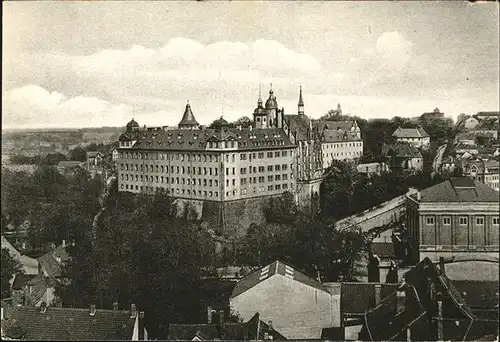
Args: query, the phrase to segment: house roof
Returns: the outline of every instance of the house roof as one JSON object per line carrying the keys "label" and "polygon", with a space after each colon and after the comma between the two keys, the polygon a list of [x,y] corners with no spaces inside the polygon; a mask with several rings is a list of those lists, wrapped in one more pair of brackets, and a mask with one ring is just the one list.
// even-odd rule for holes
{"label": "house roof", "polygon": [[413,145],[408,143],[404,143],[400,142],[401,143],[389,144],[384,144],[382,149],[382,153],[388,156],[392,156],[400,158],[422,158],[421,152]]}
{"label": "house roof", "polygon": [[356,133],[348,131],[328,130],[324,130],[321,136],[321,141],[327,143],[343,142],[345,141],[349,142],[350,141],[362,141],[362,140]]}
{"label": "house roof", "polygon": [[24,272],[29,274],[33,274],[37,273],[38,269],[38,262],[37,260],[22,254],[3,236],[1,236],[1,247],[8,249],[10,255],[20,263],[23,268]]}
{"label": "house roof", "polygon": [[82,162],[78,161],[60,161],[58,164],[58,166],[63,167],[78,167],[82,165]]}
{"label": "house roof", "polygon": [[132,139],[137,141],[132,148],[128,148],[127,151],[140,149],[151,150],[206,150],[207,142],[230,141],[238,141],[238,150],[248,150],[269,149],[270,147],[281,148],[289,148],[294,146],[286,134],[282,129],[273,128],[257,129],[247,129],[230,128],[222,130],[211,129],[197,130],[193,130],[179,129],[163,131],[137,131],[134,137],[129,137],[131,134],[122,135],[121,140]]}
{"label": "house roof", "polygon": [[321,283],[288,265],[278,260],[242,278],[235,286],[230,298],[234,298],[245,292],[253,287],[277,274],[284,276],[292,280],[328,293],[329,292]]}
{"label": "house roof", "polygon": [[[45,271],[49,277],[62,277],[62,266],[61,264],[69,259],[69,254],[66,252],[66,248],[61,245],[53,250],[45,254],[38,258],[38,261],[43,271]],[[57,258],[60,258],[60,262],[59,262]]]}
{"label": "house roof", "polygon": [[498,117],[500,116],[500,112],[496,111],[481,111],[477,113],[477,116],[490,117]]}
{"label": "house roof", "polygon": [[[425,203],[454,202],[486,202],[499,203],[498,192],[478,181],[463,177],[459,178],[452,178],[430,187],[421,191],[421,198],[418,202]],[[411,197],[416,199],[417,194],[412,194]]]}
{"label": "house roof", "polygon": [[308,140],[308,132],[310,127],[309,124],[309,118],[305,115],[293,115],[284,115],[284,120],[287,124],[291,134],[296,136],[297,141]]}
{"label": "house roof", "polygon": [[37,275],[31,274],[17,273],[15,276],[12,286],[12,290],[22,290],[25,284],[29,281],[33,279]]}
{"label": "house roof", "polygon": [[172,324],[168,325],[167,340],[192,340],[195,336],[202,340],[216,340],[220,339],[225,340],[263,340],[266,332],[267,334],[273,337],[273,340],[285,340],[286,338],[274,329],[271,329],[268,324],[260,320],[260,316],[257,312],[251,319],[246,322],[238,323],[223,323],[222,325],[212,324]]}
{"label": "house roof", "polygon": [[86,157],[89,158],[89,157],[92,158],[97,156],[98,155],[102,155],[100,156],[104,155],[100,152],[98,151],[87,151],[86,153]]}
{"label": "house roof", "polygon": [[[361,334],[362,340],[381,341],[395,341],[406,340],[406,329],[410,327],[414,328],[415,324],[425,327],[419,331],[419,338],[414,340],[431,340],[430,327],[425,310],[418,300],[418,294],[413,286],[406,286],[405,291],[405,309],[398,312],[397,307],[397,298],[394,294],[385,298],[374,308],[367,311],[364,316],[364,322]],[[424,336],[421,335],[424,331]]]}
{"label": "house roof", "polygon": [[349,120],[333,121],[327,120],[329,121],[314,121],[313,123],[313,127],[317,128],[321,131],[326,130],[330,130],[349,131],[356,125],[356,121],[354,120]]}
{"label": "house roof", "polygon": [[397,138],[424,138],[429,137],[428,133],[422,128],[421,127],[411,128],[404,128],[398,127],[395,131],[392,136],[393,136]]}
{"label": "house roof", "polygon": [[40,308],[26,307],[16,307],[9,314],[9,318],[2,323],[4,332],[8,337],[15,338],[21,337],[27,340],[115,340],[131,340],[133,335],[134,326],[136,318],[130,318],[130,313],[126,311],[97,310],[94,316],[91,316],[88,309],[64,308],[48,307],[44,313],[40,312]]}

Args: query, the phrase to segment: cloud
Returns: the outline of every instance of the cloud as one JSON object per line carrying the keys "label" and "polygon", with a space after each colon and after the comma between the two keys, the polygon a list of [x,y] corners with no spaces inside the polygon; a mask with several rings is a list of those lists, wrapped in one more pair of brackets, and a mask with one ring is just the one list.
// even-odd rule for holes
{"label": "cloud", "polygon": [[7,128],[71,127],[81,127],[115,125],[122,122],[131,116],[132,111],[130,107],[123,104],[113,104],[95,97],[88,97],[80,96],[69,98],[62,94],[55,91],[50,92],[39,86],[31,84],[5,92],[2,100],[3,104],[3,126]]}
{"label": "cloud", "polygon": [[397,32],[384,32],[377,40],[375,48],[381,67],[386,70],[396,71],[400,71],[406,66],[412,55],[412,46],[413,44],[400,34]]}

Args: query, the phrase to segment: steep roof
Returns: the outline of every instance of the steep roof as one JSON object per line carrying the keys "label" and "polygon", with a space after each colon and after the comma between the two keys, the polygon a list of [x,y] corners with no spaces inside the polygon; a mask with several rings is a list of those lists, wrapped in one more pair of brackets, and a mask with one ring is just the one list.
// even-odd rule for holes
{"label": "steep roof", "polygon": [[289,128],[292,135],[296,134],[297,141],[308,140],[309,118],[305,115],[293,115],[289,114],[284,116],[284,120],[287,124]]}
{"label": "steep roof", "polygon": [[398,127],[392,136],[393,136],[397,138],[422,138],[429,137],[428,133],[422,128],[421,127],[411,128],[404,128]]}
{"label": "steep roof", "polygon": [[186,106],[183,116],[181,120],[178,125],[180,126],[178,127],[189,126],[198,126],[199,124],[195,118],[193,113],[191,109],[191,107],[189,103],[187,103]]}
{"label": "steep roof", "polygon": [[[61,246],[57,247],[53,250],[45,254],[38,258],[38,261],[43,271],[45,271],[49,277],[62,277],[62,267],[61,263],[66,261],[70,258],[67,252],[66,253],[66,248]],[[61,258],[59,263],[58,258]]]}
{"label": "steep roof", "polygon": [[213,141],[238,141],[238,150],[251,150],[268,149],[271,147],[280,147],[289,148],[294,146],[286,134],[282,129],[274,128],[252,129],[243,129],[231,128],[226,130],[218,131],[214,129],[196,130],[186,130],[180,129],[164,131],[141,131],[136,138],[137,141],[132,148],[127,149],[127,151],[132,151],[136,149],[153,150],[180,150],[191,151],[206,150],[207,143]]}
{"label": "steep roof", "polygon": [[170,324],[168,327],[167,340],[192,340],[195,336],[202,340],[216,340],[220,339],[225,340],[263,340],[266,332],[267,334],[273,337],[273,340],[285,340],[286,338],[274,329],[271,329],[268,324],[260,320],[260,316],[257,312],[251,319],[246,322],[238,323],[223,323],[222,325],[212,324]]}
{"label": "steep roof", "polygon": [[321,283],[286,264],[278,260],[246,276],[239,281],[234,288],[230,298],[234,298],[245,292],[253,287],[277,274],[281,275],[293,280],[322,291],[329,293],[329,292]]}
{"label": "steep roof", "polygon": [[321,141],[327,143],[345,142],[356,141],[362,141],[362,140],[356,133],[348,131],[337,130],[333,130],[330,129],[323,131]]}
{"label": "steep roof", "polygon": [[9,314],[9,318],[2,322],[2,327],[7,336],[13,338],[22,338],[28,340],[104,340],[131,340],[134,330],[135,318],[130,318],[130,313],[126,311],[97,310],[94,316],[91,316],[88,309],[64,308],[48,307],[44,313],[40,312],[40,308],[24,307],[16,307]]}
{"label": "steep roof", "polygon": [[92,158],[97,156],[98,155],[102,155],[100,156],[104,155],[100,152],[98,151],[87,151],[86,153],[86,157],[89,158],[89,157]]}
{"label": "steep roof", "polygon": [[[498,192],[478,181],[463,177],[461,178],[452,178],[430,187],[421,191],[421,198],[419,202],[425,203],[444,202],[482,202],[499,203]],[[416,200],[416,194],[410,195]]]}
{"label": "steep roof", "polygon": [[8,249],[10,255],[20,263],[25,273],[30,274],[36,274],[38,271],[38,262],[37,260],[22,254],[3,236],[1,236],[1,247]]}
{"label": "steep roof", "polygon": [[400,142],[401,143],[389,144],[385,144],[382,149],[382,153],[386,155],[401,158],[422,158],[421,152],[413,145],[408,143]]}
{"label": "steep roof", "polygon": [[356,125],[356,121],[354,120],[341,120],[337,121],[333,120],[330,120],[326,121],[314,121],[313,123],[313,127],[317,127],[320,131],[325,130],[332,130],[349,131]]}

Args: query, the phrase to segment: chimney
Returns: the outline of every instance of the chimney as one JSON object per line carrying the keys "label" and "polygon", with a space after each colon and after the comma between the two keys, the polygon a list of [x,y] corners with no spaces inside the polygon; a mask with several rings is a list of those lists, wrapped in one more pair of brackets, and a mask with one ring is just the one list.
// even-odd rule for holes
{"label": "chimney", "polygon": [[65,248],[66,246],[66,241],[64,238],[62,241],[62,247]]}
{"label": "chimney", "polygon": [[42,302],[40,306],[40,311],[41,313],[45,313],[47,309],[47,306],[45,302]]}
{"label": "chimney", "polygon": [[270,319],[270,321],[268,321],[269,330],[272,331],[273,329],[273,323]]}
{"label": "chimney", "polygon": [[405,290],[398,290],[397,293],[397,313],[402,312],[406,310],[406,294]]}
{"label": "chimney", "polygon": [[113,301],[113,309],[114,311],[118,311],[119,304],[116,300],[114,303]]}
{"label": "chimney", "polygon": [[253,126],[251,124],[249,127],[249,131],[252,131],[253,130]]}
{"label": "chimney", "polygon": [[444,257],[440,257],[439,260],[439,268],[441,272],[442,275],[445,275],[445,268]]}
{"label": "chimney", "polygon": [[90,316],[95,316],[96,312],[96,306],[95,304],[91,304],[90,307],[90,313],[89,311]]}
{"label": "chimney", "polygon": [[376,284],[374,289],[375,291],[375,306],[379,305],[382,299],[381,296],[381,286],[380,284]]}
{"label": "chimney", "polygon": [[416,192],[417,198],[417,200],[420,201],[421,199],[421,192],[419,191]]}
{"label": "chimney", "polygon": [[438,340],[442,341],[443,339],[443,323],[442,318],[443,320],[443,314],[442,301],[438,301],[438,315],[437,326]]}
{"label": "chimney", "polygon": [[22,249],[25,250],[26,248],[26,243],[24,242],[22,242]]}
{"label": "chimney", "polygon": [[211,306],[207,306],[207,323],[210,324],[212,323],[212,308]]}
{"label": "chimney", "polygon": [[139,340],[145,340],[145,331],[144,333],[145,327],[144,316],[144,311],[140,311],[139,314],[139,323],[138,321],[139,329]]}
{"label": "chimney", "polygon": [[136,304],[135,306],[135,304],[131,304],[130,317],[131,318],[136,318],[137,314]]}

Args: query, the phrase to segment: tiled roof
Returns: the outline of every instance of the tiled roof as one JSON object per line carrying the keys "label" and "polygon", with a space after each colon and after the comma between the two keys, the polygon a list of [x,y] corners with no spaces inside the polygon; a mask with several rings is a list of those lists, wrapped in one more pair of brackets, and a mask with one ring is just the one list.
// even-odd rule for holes
{"label": "tiled roof", "polygon": [[313,123],[313,127],[318,128],[320,131],[327,130],[351,131],[351,128],[357,123],[353,120],[343,120],[341,121],[314,121]]}
{"label": "tiled roof", "polygon": [[[452,178],[421,191],[421,198],[420,202],[424,203],[435,202],[495,202],[499,202],[498,192],[478,181],[467,178]],[[416,194],[410,195],[416,200]]]}
{"label": "tiled roof", "polygon": [[[209,141],[238,141],[239,145],[239,150],[253,150],[274,148],[281,147],[294,147],[284,130],[275,128],[257,129],[250,130],[248,129],[242,129],[233,128],[220,131],[214,129],[196,130],[190,130],[182,129],[162,131],[140,131],[133,139],[137,141],[132,148],[127,150],[141,149],[150,150],[205,150]],[[127,133],[127,137],[131,134]]]}
{"label": "tiled roof", "polygon": [[131,340],[134,328],[135,318],[130,318],[130,313],[126,311],[97,310],[94,316],[91,316],[88,309],[63,308],[48,307],[44,313],[40,312],[40,308],[18,307],[10,311],[9,319],[2,322],[3,329],[7,336],[13,338],[22,336],[25,340],[95,340]]}
{"label": "tiled roof", "polygon": [[86,155],[87,158],[92,157],[96,157],[97,155],[101,155],[102,157],[102,153],[98,151],[88,151],[87,150]]}
{"label": "tiled roof", "polygon": [[318,281],[296,270],[292,267],[280,261],[276,261],[248,275],[240,280],[235,286],[231,295],[231,299],[250,289],[260,283],[265,281],[274,275],[277,274],[284,276],[290,279],[325,292],[329,293],[327,289]]}
{"label": "tiled roof", "polygon": [[180,122],[179,123],[179,127],[186,126],[195,126],[199,125],[194,116],[193,112],[192,112],[190,104],[188,103],[186,106],[183,116]]}
{"label": "tiled roof", "polygon": [[63,167],[78,167],[82,165],[82,162],[78,161],[60,161],[58,164],[58,166]]}
{"label": "tiled roof", "polygon": [[[67,261],[70,258],[64,247],[59,246],[53,250],[47,253],[38,258],[38,261],[43,271],[45,271],[49,277],[62,277],[62,267],[61,263]],[[61,264],[57,259],[60,258]]]}
{"label": "tiled roof", "polygon": [[382,154],[389,156],[392,156],[400,158],[422,158],[422,154],[416,147],[411,144],[400,142],[402,143],[390,144],[385,144],[382,149]]}
{"label": "tiled roof", "polygon": [[[419,338],[417,339],[413,336],[414,340],[431,340],[432,335],[430,333],[431,327],[426,316],[426,312],[418,300],[418,296],[413,286],[407,286],[405,293],[407,297],[404,310],[398,313],[395,305],[396,301],[396,296],[392,295],[385,298],[375,308],[368,310],[365,314],[361,338],[364,340],[377,341],[397,341],[406,340],[406,329],[411,327],[414,331],[417,325],[424,329],[419,329]],[[421,335],[423,331],[427,335]]]}
{"label": "tiled roof", "polygon": [[399,138],[422,138],[429,137],[428,133],[422,128],[421,127],[411,128],[404,128],[398,127],[394,133],[393,134],[394,137]]}
{"label": "tiled roof", "polygon": [[308,140],[309,122],[309,118],[305,115],[284,115],[284,120],[287,124],[289,128],[292,135],[296,134],[297,140],[298,141]]}
{"label": "tiled roof", "polygon": [[356,133],[348,131],[330,130],[327,130],[323,131],[321,140],[322,142],[331,143],[347,141],[362,141],[362,139],[358,137]]}
{"label": "tiled roof", "polygon": [[33,279],[36,275],[33,274],[31,275],[21,273],[17,273],[15,276],[12,286],[12,290],[22,290],[25,284],[29,281]]}
{"label": "tiled roof", "polygon": [[257,312],[249,321],[241,323],[224,323],[220,326],[216,324],[172,324],[168,325],[167,340],[192,340],[195,336],[202,340],[263,340],[266,332],[267,334],[273,337],[273,340],[285,340],[286,338],[277,331],[273,329],[270,329],[269,325],[260,320],[260,316]]}

